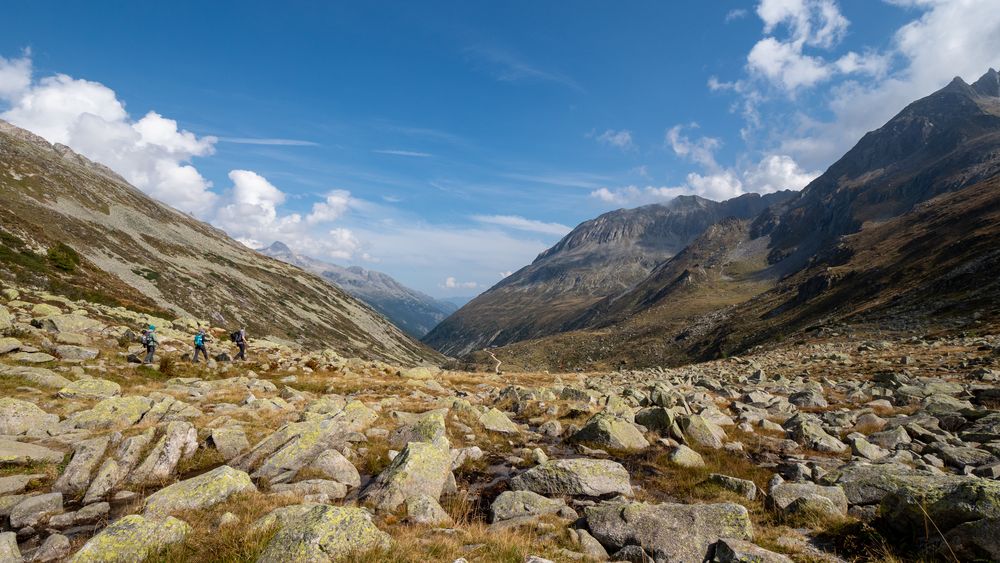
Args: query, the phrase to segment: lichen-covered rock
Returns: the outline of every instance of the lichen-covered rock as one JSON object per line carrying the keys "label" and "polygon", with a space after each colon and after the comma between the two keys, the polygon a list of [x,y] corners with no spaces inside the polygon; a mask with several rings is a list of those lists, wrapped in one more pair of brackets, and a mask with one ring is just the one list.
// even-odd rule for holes
{"label": "lichen-covered rock", "polygon": [[0,435],[14,436],[23,435],[39,435],[54,427],[59,421],[58,415],[49,414],[34,404],[9,397],[2,397],[0,401]]}
{"label": "lichen-covered rock", "polygon": [[25,465],[36,462],[49,463],[57,463],[62,461],[64,457],[63,453],[46,447],[9,440],[0,438],[0,464]]}
{"label": "lichen-covered rock", "polygon": [[673,463],[682,467],[691,468],[705,467],[705,462],[702,456],[696,451],[684,445],[680,445],[668,453],[668,460]]}
{"label": "lichen-covered rock", "polygon": [[142,454],[155,437],[156,428],[151,428],[140,434],[122,440],[113,455],[104,460],[90,484],[83,499],[83,504],[89,504],[103,499],[116,487],[124,481],[133,468],[137,465]]}
{"label": "lichen-covered rock", "polygon": [[323,452],[312,462],[306,467],[324,477],[334,480],[350,487],[357,487],[361,485],[361,478],[359,472],[353,464],[337,450],[331,449]]}
{"label": "lichen-covered rock", "polygon": [[80,315],[72,314],[60,314],[57,307],[54,312],[50,310],[49,314],[41,319],[42,328],[51,332],[57,332],[82,333],[101,331],[105,327],[100,321]]}
{"label": "lichen-covered rock", "polygon": [[420,525],[437,526],[449,526],[453,524],[453,520],[449,514],[444,510],[436,499],[423,495],[418,496],[407,499],[406,504],[407,520],[411,523]]}
{"label": "lichen-covered rock", "polygon": [[96,348],[65,344],[56,346],[55,351],[56,356],[64,360],[73,360],[77,361],[90,360],[97,358],[100,354],[100,350]]}
{"label": "lichen-covered rock", "polygon": [[89,541],[70,559],[68,563],[114,563],[141,562],[170,545],[182,542],[191,531],[190,526],[181,520],[171,517],[162,520],[148,519],[140,515],[132,514],[116,520]]}
{"label": "lichen-covered rock", "polygon": [[376,526],[367,512],[359,508],[314,505],[298,514],[291,514],[282,522],[277,522],[278,528],[256,563],[325,563],[334,561],[348,553],[390,547],[392,542],[391,537]]}
{"label": "lichen-covered rock", "polygon": [[224,460],[229,461],[235,458],[250,448],[249,442],[245,432],[241,425],[233,424],[213,429],[211,433],[211,441]]}
{"label": "lichen-covered rock", "polygon": [[838,486],[823,486],[810,483],[782,483],[771,488],[768,499],[771,505],[782,512],[798,499],[802,498],[821,497],[828,499],[840,515],[846,515],[848,508],[848,500],[843,489]]}
{"label": "lichen-covered rock", "polygon": [[924,529],[925,523],[928,519],[944,532],[961,524],[986,518],[1000,518],[1000,481],[968,476],[946,475],[912,475],[895,477],[891,479],[893,489],[883,498],[879,508],[879,517],[889,528],[904,533],[915,534]]}
{"label": "lichen-covered rock", "polygon": [[10,524],[13,529],[19,529],[28,526],[34,526],[49,516],[61,512],[63,508],[63,495],[59,493],[50,493],[26,497],[12,508],[9,517]]}
{"label": "lichen-covered rock", "polygon": [[404,424],[395,430],[390,437],[390,445],[395,448],[401,448],[410,442],[431,442],[445,435],[446,431],[445,418],[446,411],[440,409],[425,413]]}
{"label": "lichen-covered rock", "polygon": [[22,378],[37,386],[53,389],[59,389],[71,384],[70,380],[46,368],[23,366],[13,366],[0,364],[0,377],[5,376],[10,376]]}
{"label": "lichen-covered rock", "polygon": [[18,546],[15,532],[4,532],[0,534],[0,562],[5,563],[20,563],[22,560]]}
{"label": "lichen-covered rock", "polygon": [[890,492],[896,489],[897,485],[894,477],[910,475],[917,475],[916,471],[907,466],[892,464],[849,464],[824,475],[819,482],[824,485],[837,485],[842,487],[850,505],[876,505]]}
{"label": "lichen-covered rock", "polygon": [[638,429],[631,422],[609,414],[601,413],[591,418],[584,427],[572,436],[573,441],[619,450],[640,450],[648,447],[649,443]]}
{"label": "lichen-covered rock", "polygon": [[82,441],[76,444],[73,457],[62,474],[53,486],[53,490],[60,492],[68,496],[73,497],[86,491],[91,481],[91,477],[97,466],[101,461],[110,442],[109,437],[105,436]]}
{"label": "lichen-covered rock", "polygon": [[[67,536],[60,534],[53,534],[48,536],[31,558],[31,563],[48,563],[62,560],[69,554],[72,549],[71,542]],[[4,561],[2,555],[0,555],[0,561]]]}
{"label": "lichen-covered rock", "polygon": [[520,433],[520,428],[515,424],[501,411],[495,408],[491,408],[479,417],[479,422],[487,431],[509,434],[515,434]]}
{"label": "lichen-covered rock", "polygon": [[117,383],[108,380],[96,378],[82,379],[73,382],[58,391],[58,396],[62,398],[75,399],[102,399],[119,396],[121,393],[121,386]]}
{"label": "lichen-covered rock", "polygon": [[0,496],[22,493],[33,481],[39,481],[45,479],[45,474],[15,474],[0,478]]}
{"label": "lichen-covered rock", "polygon": [[1000,561],[1000,522],[1000,518],[985,518],[980,520],[965,523],[957,526],[949,531],[946,536],[948,546],[943,546],[940,550],[942,556],[948,556],[950,551],[962,561]]}
{"label": "lichen-covered rock", "polygon": [[290,493],[296,495],[300,495],[306,500],[310,502],[327,503],[333,500],[343,499],[347,494],[347,486],[336,481],[320,479],[311,479],[288,484],[276,484],[271,487],[272,492],[277,493]]}
{"label": "lichen-covered rock", "polygon": [[656,561],[683,561],[699,562],[705,560],[711,547],[722,538],[753,540],[753,531],[748,512],[743,506],[731,503],[686,505],[682,504],[655,504],[619,502],[599,504],[585,509],[588,530],[611,552],[615,552],[627,546],[639,546]]}
{"label": "lichen-covered rock", "polygon": [[519,475],[511,480],[511,487],[515,490],[527,490],[543,495],[569,495],[600,496],[618,494],[631,496],[632,492],[629,475],[626,469],[619,463],[609,460],[579,458],[554,460],[541,464]]}
{"label": "lichen-covered rock", "polygon": [[451,465],[450,448],[446,439],[440,437],[435,443],[411,442],[395,457],[391,463],[364,492],[363,497],[367,503],[382,511],[393,511],[409,499],[422,495],[439,500],[451,475]]}
{"label": "lichen-covered rock", "polygon": [[530,491],[505,491],[498,496],[491,506],[492,519],[494,523],[517,518],[542,516],[548,514],[555,514],[569,507],[560,499],[551,499]]}
{"label": "lichen-covered rock", "polygon": [[752,501],[757,498],[758,488],[752,480],[741,479],[721,474],[710,474],[706,482],[710,484],[736,493]]}
{"label": "lichen-covered rock", "polygon": [[725,431],[721,427],[714,423],[699,415],[691,415],[679,419],[679,424],[686,440],[695,445],[708,448],[719,449],[723,447],[723,441],[726,437]]}
{"label": "lichen-covered rock", "polygon": [[222,466],[204,474],[173,484],[156,492],[146,499],[144,515],[152,517],[161,517],[181,510],[204,509],[223,502],[234,495],[247,492],[255,492],[256,488],[250,478],[245,472],[226,466]]}
{"label": "lichen-covered rock", "polygon": [[822,452],[839,453],[847,451],[848,446],[835,437],[827,433],[815,419],[798,414],[786,421],[784,427],[794,441],[802,445]]}
{"label": "lichen-covered rock", "polygon": [[153,403],[151,399],[139,396],[129,396],[125,397],[113,397],[105,399],[95,404],[92,408],[75,413],[66,420],[65,424],[72,428],[95,430],[123,429],[136,424],[151,407]]}
{"label": "lichen-covered rock", "polygon": [[183,421],[174,421],[166,425],[160,438],[154,445],[142,463],[137,466],[129,475],[128,481],[133,484],[140,485],[160,483],[171,477],[179,461],[194,454],[198,446],[197,431],[191,423]]}
{"label": "lichen-covered rock", "polygon": [[727,538],[715,543],[713,563],[793,563],[792,559],[784,555],[767,550],[747,541]]}

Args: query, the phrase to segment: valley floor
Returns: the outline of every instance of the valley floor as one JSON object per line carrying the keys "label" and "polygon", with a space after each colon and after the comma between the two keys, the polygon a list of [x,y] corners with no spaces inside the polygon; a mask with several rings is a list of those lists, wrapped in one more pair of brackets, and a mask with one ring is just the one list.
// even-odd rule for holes
{"label": "valley floor", "polygon": [[[432,367],[404,368],[252,339],[249,362],[231,362],[225,355],[196,366],[187,359],[196,322],[153,319],[120,309],[7,287],[0,302],[0,561],[483,561],[869,561],[1000,559],[1000,343],[997,333],[865,339],[834,335],[734,358],[670,369],[584,373],[508,373],[445,371]],[[152,320],[162,340],[155,366],[131,364],[128,356],[142,352],[132,333]],[[216,330],[212,356],[234,352],[224,332]]]}

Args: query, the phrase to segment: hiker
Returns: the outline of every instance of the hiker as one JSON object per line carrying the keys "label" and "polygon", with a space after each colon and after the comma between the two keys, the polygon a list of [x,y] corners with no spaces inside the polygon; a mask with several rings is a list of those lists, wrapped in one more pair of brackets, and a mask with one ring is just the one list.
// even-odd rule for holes
{"label": "hiker", "polygon": [[239,349],[239,352],[234,359],[239,360],[246,360],[246,356],[245,354],[247,346],[247,342],[245,328],[241,328],[232,334],[231,338],[237,345]]}
{"label": "hiker", "polygon": [[146,349],[146,355],[144,360],[144,364],[151,364],[153,363],[155,351],[158,343],[156,339],[155,331],[156,327],[153,325],[149,325],[147,330],[143,332],[142,343]]}
{"label": "hiker", "polygon": [[195,345],[193,363],[199,363],[199,353],[203,354],[207,364],[210,359],[207,350],[207,343],[210,339],[204,328],[200,328],[194,339],[194,347]]}

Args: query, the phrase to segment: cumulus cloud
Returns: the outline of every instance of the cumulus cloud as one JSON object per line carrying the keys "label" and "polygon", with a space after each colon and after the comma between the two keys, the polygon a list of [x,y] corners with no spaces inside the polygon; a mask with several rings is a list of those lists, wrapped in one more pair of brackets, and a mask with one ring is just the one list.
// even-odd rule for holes
{"label": "cumulus cloud", "polygon": [[819,171],[804,171],[795,160],[787,155],[769,155],[763,159],[754,167],[746,171],[744,178],[749,192],[768,193],[788,189],[799,190],[820,175]]}
{"label": "cumulus cloud", "polygon": [[571,231],[571,227],[559,223],[551,222],[546,222],[528,219],[520,216],[510,215],[473,215],[473,220],[483,223],[501,226],[519,230],[561,236]]}
{"label": "cumulus cloud", "polygon": [[[709,137],[701,137],[693,141],[681,133],[685,126],[677,125],[667,131],[665,137],[668,144],[677,155],[691,160],[705,167],[714,169],[718,167],[714,153],[723,145],[720,139]],[[692,127],[697,127],[697,124],[692,124]]]}
{"label": "cumulus cloud", "polygon": [[478,287],[478,283],[473,281],[466,282],[462,282],[458,281],[455,277],[449,275],[441,285],[442,288],[451,289],[456,289],[460,288],[465,289],[472,289]]}
{"label": "cumulus cloud", "polygon": [[177,122],[151,111],[137,121],[132,120],[114,91],[99,83],[58,74],[33,81],[30,58],[26,56],[19,59],[0,59],[0,97],[7,107],[0,118],[40,135],[50,142],[65,144],[87,157],[110,167],[131,183],[156,198],[183,211],[191,212],[202,218],[210,216],[216,201],[211,185],[190,163],[191,159],[213,154],[216,138],[208,136],[199,137],[190,132],[179,129]]}
{"label": "cumulus cloud", "polygon": [[307,222],[311,224],[330,222],[337,220],[346,213],[351,201],[351,192],[344,190],[334,190],[326,195],[324,200],[313,205],[311,213],[306,218]]}

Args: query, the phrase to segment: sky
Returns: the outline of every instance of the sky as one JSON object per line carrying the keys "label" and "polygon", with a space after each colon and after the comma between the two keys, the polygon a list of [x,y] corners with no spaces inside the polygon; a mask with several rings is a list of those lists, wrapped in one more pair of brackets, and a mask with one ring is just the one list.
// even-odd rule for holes
{"label": "sky", "polygon": [[0,36],[0,117],[106,164],[153,197],[211,223],[254,248],[280,240],[309,257],[385,271],[405,284],[437,297],[473,296],[530,262],[581,222],[613,209],[665,202],[683,193],[721,200],[747,193],[803,188],[856,142],[911,102],[961,76],[970,82],[1000,63],[1000,8],[995,0],[787,0],[674,2],[581,0],[372,2],[68,2],[15,0],[4,4],[5,31]]}

